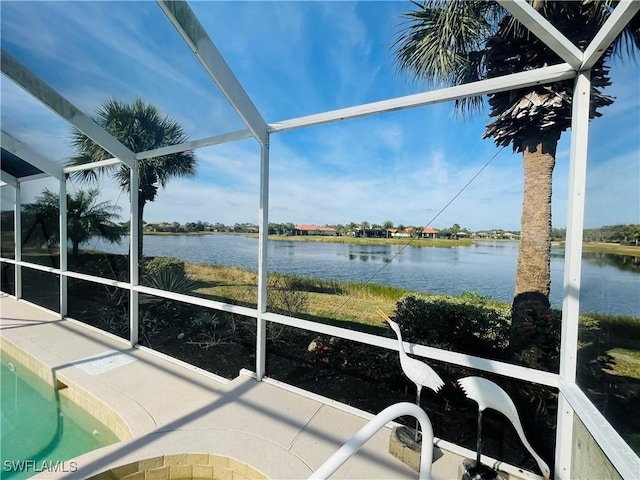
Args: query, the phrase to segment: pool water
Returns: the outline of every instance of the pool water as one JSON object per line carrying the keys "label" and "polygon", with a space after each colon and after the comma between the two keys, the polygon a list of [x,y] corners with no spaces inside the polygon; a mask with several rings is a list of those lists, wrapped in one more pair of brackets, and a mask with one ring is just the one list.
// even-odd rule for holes
{"label": "pool water", "polygon": [[57,392],[55,388],[45,382],[5,353],[1,351],[0,374],[0,454],[1,460],[0,479],[16,479],[27,478],[39,473],[48,471],[71,472],[80,467],[69,460],[86,452],[117,442],[118,438],[105,426],[67,398]]}

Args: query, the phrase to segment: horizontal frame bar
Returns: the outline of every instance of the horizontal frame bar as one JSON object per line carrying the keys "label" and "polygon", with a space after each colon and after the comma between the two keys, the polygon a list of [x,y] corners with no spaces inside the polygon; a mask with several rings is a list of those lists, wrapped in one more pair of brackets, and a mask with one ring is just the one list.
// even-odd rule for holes
{"label": "horizontal frame bar", "polygon": [[198,140],[191,141],[138,153],[134,156],[138,160],[146,159],[170,154],[179,153],[189,150],[193,150],[210,146],[251,138],[253,138],[251,131],[246,129],[208,137]]}
{"label": "horizontal frame bar", "polygon": [[[411,343],[404,342],[406,352],[422,357],[480,370],[501,375],[519,380],[523,380],[555,388],[559,387],[559,375],[551,373],[464,354]],[[397,351],[397,340],[343,328],[295,318],[273,313],[263,313],[262,318],[269,321],[306,330],[356,341],[370,345]]]}
{"label": "horizontal frame bar", "polygon": [[167,299],[179,301],[190,304],[205,307],[254,318],[257,318],[257,310],[232,304],[225,303],[178,293],[166,291],[139,285],[132,287],[132,290],[145,294],[156,296]]}
{"label": "horizontal frame bar", "polygon": [[0,181],[4,184],[0,186],[6,186],[4,185],[10,186],[16,188],[18,183],[17,178],[2,170],[1,172],[0,170]]}
{"label": "horizontal frame bar", "polygon": [[451,101],[463,98],[511,90],[539,84],[550,83],[573,78],[578,74],[568,63],[561,64],[470,83],[462,85],[401,97],[345,108],[268,124],[268,132],[273,133],[355,118],[367,116],[379,113],[395,111]]}
{"label": "horizontal frame bar", "polygon": [[111,158],[95,162],[90,162],[80,165],[71,166],[63,168],[63,173],[67,174],[79,171],[89,170],[98,169],[96,168],[106,167],[123,163],[119,159],[115,158]]}
{"label": "horizontal frame bar", "polygon": [[111,279],[104,278],[86,274],[70,271],[66,271],[61,274],[66,277],[71,278],[87,281],[100,284],[107,286],[112,286],[124,289],[130,290],[131,284],[127,282],[123,282]]}
{"label": "horizontal frame bar", "polygon": [[13,264],[22,267],[30,268],[36,270],[59,275],[61,274],[61,270],[58,268],[49,267],[42,265],[32,263],[23,261],[22,259],[18,261],[14,261]]}
{"label": "horizontal frame bar", "polygon": [[63,176],[62,167],[59,165],[49,160],[44,158],[19,141],[3,131],[1,133],[1,143],[3,148],[33,166],[52,177],[61,180]]}
{"label": "horizontal frame bar", "polygon": [[18,183],[23,183],[36,180],[47,179],[51,178],[50,174],[44,173],[39,173],[41,174],[36,174],[18,178]]}
{"label": "horizontal frame bar", "polygon": [[134,153],[101,127],[92,119],[40,78],[23,65],[8,52],[2,49],[1,53],[2,57],[1,68],[2,72],[27,92],[101,146],[103,148],[122,161],[130,167],[134,164]]}

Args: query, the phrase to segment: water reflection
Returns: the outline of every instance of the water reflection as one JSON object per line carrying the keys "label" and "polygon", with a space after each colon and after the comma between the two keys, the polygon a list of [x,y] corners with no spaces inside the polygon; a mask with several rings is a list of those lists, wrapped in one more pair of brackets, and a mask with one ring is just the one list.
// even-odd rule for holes
{"label": "water reflection", "polygon": [[629,255],[621,255],[604,252],[600,252],[584,251],[582,255],[583,260],[603,267],[608,266],[612,266],[618,268],[619,270],[631,272],[640,274],[640,257],[637,257]]}

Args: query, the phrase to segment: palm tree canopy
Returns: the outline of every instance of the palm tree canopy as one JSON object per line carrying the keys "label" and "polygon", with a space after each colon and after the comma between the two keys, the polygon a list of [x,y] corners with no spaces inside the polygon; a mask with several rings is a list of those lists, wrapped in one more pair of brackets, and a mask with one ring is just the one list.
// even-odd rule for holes
{"label": "palm tree canopy", "polygon": [[[403,14],[403,27],[393,45],[396,49],[396,64],[399,69],[406,70],[416,79],[424,80],[428,83],[438,87],[468,83],[484,78],[484,44],[497,30],[497,23],[505,14],[504,9],[494,2],[484,1],[438,0],[426,0],[421,3],[411,0],[418,9]],[[480,97],[456,101],[456,106],[464,111],[479,108],[482,102]]]}
{"label": "palm tree canopy", "polygon": [[[93,120],[128,148],[135,153],[183,143],[187,140],[188,136],[180,124],[160,112],[158,108],[140,99],[127,103],[114,98],[108,98],[97,110]],[[143,202],[154,201],[159,184],[164,188],[170,179],[178,177],[193,177],[196,173],[196,161],[192,150],[139,161],[140,195]],[[113,157],[98,144],[78,130],[73,130],[72,135],[72,145],[79,154],[68,161],[68,165],[78,165],[107,159]],[[130,193],[129,170],[124,164],[106,168],[118,182],[122,189]],[[93,170],[78,171],[76,176],[84,180],[95,180],[100,172]]]}
{"label": "palm tree canopy", "polygon": [[[110,242],[120,242],[122,229],[115,222],[121,219],[118,213],[119,207],[107,201],[98,202],[97,199],[100,194],[99,189],[91,189],[87,190],[80,190],[71,195],[67,195],[67,236],[75,246],[90,239],[94,236],[98,236]],[[24,206],[25,214],[33,216],[36,222],[40,223],[42,233],[33,237],[36,243],[45,243],[52,245],[60,241],[58,225],[59,217],[59,195],[46,189],[33,202]],[[43,233],[47,238],[42,238]]]}
{"label": "palm tree canopy", "polygon": [[97,189],[90,189],[88,190],[80,190],[68,197],[67,205],[68,217],[68,237],[75,243],[81,243],[86,241],[93,236],[98,236],[110,242],[120,242],[122,230],[115,222],[121,218],[117,212],[121,209],[117,205],[113,205],[107,201],[97,202],[97,198],[101,192]]}
{"label": "palm tree canopy", "polygon": [[[405,22],[394,44],[397,65],[410,73],[414,77],[438,86],[455,85],[537,68],[563,62],[557,55],[495,2],[478,0],[426,0],[421,3],[412,2],[418,9],[403,15]],[[498,146],[513,144],[514,151],[520,151],[547,141],[557,141],[561,133],[570,126],[573,80],[489,95],[490,116],[495,119],[487,126],[484,137],[493,137]],[[584,50],[608,17],[614,1],[584,1],[562,2],[539,1],[536,5],[542,15],[546,18],[580,49]],[[640,47],[640,18],[637,14],[621,35],[591,70],[592,92],[591,118],[601,115],[597,110],[614,102],[612,98],[602,94],[601,89],[611,83],[605,62],[613,52],[633,52]],[[481,108],[482,98],[476,97],[456,102],[456,107],[464,113]]]}

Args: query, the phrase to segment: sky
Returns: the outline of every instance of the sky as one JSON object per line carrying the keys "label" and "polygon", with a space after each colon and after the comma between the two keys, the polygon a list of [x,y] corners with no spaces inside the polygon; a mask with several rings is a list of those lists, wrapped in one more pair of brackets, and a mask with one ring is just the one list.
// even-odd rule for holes
{"label": "sky", "polygon": [[[456,115],[452,103],[445,103],[271,135],[269,221],[319,224],[384,223],[447,228],[455,223],[472,230],[496,228],[519,231],[522,197],[522,158],[508,147],[499,150],[490,139],[482,140],[488,109],[466,118]],[[265,120],[269,123],[434,89],[397,70],[392,46],[402,22],[401,14],[411,8],[410,2],[194,2],[190,5]],[[128,101],[141,97],[183,125],[192,140],[246,128],[239,118],[155,2],[1,2],[1,46],[89,116],[108,96]],[[640,69],[638,62],[612,61],[613,85],[606,91],[617,98],[590,127],[585,227],[640,222]],[[145,221],[257,223],[259,210],[260,150],[256,140],[246,140],[197,150],[198,174],[194,180],[173,179],[145,209]],[[3,75],[1,82],[2,129],[45,157],[61,164],[74,153],[70,145],[70,126]],[[553,226],[566,227],[570,132],[564,132],[559,144],[554,175]],[[117,203],[125,212],[129,201],[111,178],[100,179],[103,198]],[[57,189],[52,181],[30,181],[23,189],[23,203],[46,188]],[[72,178],[68,192],[88,187]],[[1,191],[4,206],[11,200],[6,186]]]}

